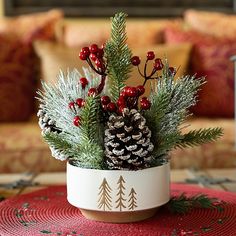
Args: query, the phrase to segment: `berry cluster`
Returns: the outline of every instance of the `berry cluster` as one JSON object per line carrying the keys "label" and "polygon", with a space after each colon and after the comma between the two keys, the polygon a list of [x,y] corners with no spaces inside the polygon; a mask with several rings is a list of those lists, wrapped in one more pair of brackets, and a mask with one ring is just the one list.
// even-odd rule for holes
{"label": "berry cluster", "polygon": [[[76,114],[76,105],[79,109],[80,108],[84,107],[85,103],[85,100],[83,98],[79,98],[74,102],[70,102],[68,105],[69,109],[73,110]],[[79,126],[80,124],[81,118],[79,116],[75,116],[73,120],[73,122],[75,126]]]}
{"label": "berry cluster", "polygon": [[[140,58],[137,56],[133,56],[131,59],[131,64],[138,67],[139,74],[144,78],[144,81],[143,86],[145,85],[148,80],[153,79],[158,79],[161,77],[159,76],[153,77],[156,73],[157,72],[162,70],[164,66],[162,61],[161,58],[155,58],[155,53],[152,51],[148,51],[146,56],[146,60],[143,73],[140,70],[139,66],[141,62]],[[153,68],[150,74],[148,76],[147,73],[147,65],[149,61],[151,61],[154,60],[153,67]],[[176,73],[176,71],[174,67],[169,67],[169,72],[168,70],[169,75],[175,75]]]}
{"label": "berry cluster", "polygon": [[[127,86],[122,90],[118,99],[116,102],[111,102],[111,99],[107,96],[102,96],[101,99],[101,104],[104,111],[113,112],[115,112],[119,114],[122,114],[124,109],[126,108],[133,109],[133,108],[137,109],[138,107],[138,100],[140,96],[144,94],[145,90],[144,86],[140,85],[136,87],[131,87]],[[147,97],[142,97],[140,101],[140,107],[142,110],[146,110],[150,108],[151,104]]]}
{"label": "berry cluster", "polygon": [[101,80],[100,83],[97,88],[91,88],[90,95],[88,96],[93,96],[101,93],[102,92],[105,85],[106,76],[107,64],[104,57],[104,45],[101,45],[103,46],[99,48],[97,44],[93,44],[88,47],[83,47],[80,52],[79,55],[80,59],[82,60],[86,60],[89,65],[95,72],[101,76]]}
{"label": "berry cluster", "polygon": [[[123,88],[117,101],[111,101],[110,97],[105,95],[100,97],[101,106],[104,114],[108,114],[114,112],[118,114],[122,114],[125,108],[132,109],[138,109],[139,105],[138,103],[140,98],[140,110],[147,110],[151,108],[151,103],[147,97],[141,97],[145,92],[145,85],[148,80],[153,79],[158,79],[162,76],[157,76],[157,72],[162,70],[164,66],[162,61],[160,58],[156,58],[154,51],[148,51],[147,54],[143,72],[141,72],[139,66],[141,62],[140,58],[137,56],[133,56],[131,59],[131,64],[138,67],[138,70],[140,74],[144,79],[143,85],[141,85],[134,87],[127,86]],[[95,88],[89,88],[87,96],[97,96],[103,91],[107,74],[107,63],[104,57],[104,45],[99,48],[97,44],[93,44],[88,47],[83,47],[80,52],[79,56],[81,60],[86,60],[88,64],[95,72],[101,76],[101,80],[99,85]],[[75,106],[82,108],[85,104],[85,99],[79,98],[74,102],[70,102],[68,107],[76,113]],[[147,73],[147,66],[148,62],[154,60],[153,68],[149,76]],[[80,83],[83,89],[88,85],[88,80],[85,78],[80,78]],[[79,126],[81,120],[79,116],[75,116],[73,121],[75,126]],[[175,75],[176,71],[173,67],[169,67],[168,75]]]}
{"label": "berry cluster", "polygon": [[[75,114],[76,112],[76,107],[80,108],[84,107],[85,103],[85,99],[81,98],[77,98],[76,101],[71,101],[68,105],[69,109],[71,109]],[[88,82],[87,78],[83,77],[82,76],[79,80],[79,86],[81,86],[84,90],[88,84]],[[75,126],[79,126],[80,124],[81,118],[79,116],[75,116],[73,120],[73,122]],[[88,90],[88,94],[89,96],[89,92]]]}
{"label": "berry cluster", "polygon": [[[86,60],[91,67],[93,69],[99,74],[101,75],[105,73],[106,67],[103,56],[104,56],[104,47],[103,45],[100,49],[97,44],[93,44],[89,46],[91,47],[83,47],[80,52],[79,55],[80,59],[82,60]],[[94,63],[94,64],[92,63],[93,61]],[[95,67],[94,65],[95,63]]]}

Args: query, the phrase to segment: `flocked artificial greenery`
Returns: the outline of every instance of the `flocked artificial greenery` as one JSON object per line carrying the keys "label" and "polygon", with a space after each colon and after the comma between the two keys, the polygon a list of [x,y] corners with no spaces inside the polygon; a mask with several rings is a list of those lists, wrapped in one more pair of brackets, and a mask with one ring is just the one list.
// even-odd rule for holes
{"label": "flocked artificial greenery", "polygon": [[83,76],[78,70],[69,71],[66,73],[61,72],[58,77],[58,81],[56,86],[50,84],[42,83],[43,91],[39,91],[38,93],[40,97],[39,100],[41,103],[41,108],[45,110],[47,114],[51,119],[56,121],[56,126],[63,131],[59,133],[53,132],[42,132],[43,137],[51,149],[52,146],[56,151],[69,157],[77,165],[86,168],[96,168],[100,169],[102,165],[103,153],[102,141],[103,141],[102,127],[99,121],[99,110],[100,108],[97,103],[97,98],[87,97],[86,102],[86,106],[80,110],[76,107],[73,108],[79,112],[83,119],[80,128],[73,125],[74,111],[69,109],[68,108],[68,103],[80,97],[83,97],[88,91],[88,87],[82,90],[78,85],[78,79],[84,76],[88,79],[90,84],[93,86],[97,85],[99,77],[90,70],[85,68],[83,70]]}
{"label": "flocked artificial greenery", "polygon": [[[118,13],[112,18],[111,37],[105,45],[104,51],[105,53],[103,61],[107,64],[103,69],[95,69],[98,73],[97,75],[90,69],[83,68],[83,74],[79,73],[76,69],[68,72],[59,74],[57,85],[50,85],[43,82],[43,91],[38,92],[41,104],[40,108],[43,109],[51,120],[55,121],[55,125],[61,132],[53,132],[43,129],[42,135],[53,151],[56,158],[59,154],[65,156],[76,165],[85,168],[89,168],[102,169],[107,167],[104,164],[104,130],[106,125],[106,121],[103,110],[101,109],[100,98],[106,90],[112,101],[117,101],[129,75],[131,68],[131,51],[126,43],[127,38],[125,29],[126,27],[126,14],[122,13]],[[168,73],[169,66],[166,60],[162,72],[152,84],[152,90],[149,99],[151,103],[150,110],[140,111],[146,119],[147,124],[152,133],[151,140],[154,145],[152,166],[161,165],[166,159],[168,153],[174,148],[181,148],[190,147],[207,142],[211,142],[222,136],[222,130],[219,128],[213,128],[194,130],[187,133],[183,132],[184,123],[190,114],[188,109],[197,103],[197,93],[201,86],[204,82],[204,78],[197,78],[194,76],[185,76],[175,80],[175,73]],[[81,108],[74,106],[68,110],[68,104],[76,100],[79,96],[85,99],[85,105]],[[88,80],[88,86],[84,88],[78,85],[79,78],[86,77]],[[91,96],[87,96],[90,87],[100,88],[98,93]],[[72,123],[76,113],[80,118],[80,123],[79,128]],[[102,89],[105,84],[107,89]]]}

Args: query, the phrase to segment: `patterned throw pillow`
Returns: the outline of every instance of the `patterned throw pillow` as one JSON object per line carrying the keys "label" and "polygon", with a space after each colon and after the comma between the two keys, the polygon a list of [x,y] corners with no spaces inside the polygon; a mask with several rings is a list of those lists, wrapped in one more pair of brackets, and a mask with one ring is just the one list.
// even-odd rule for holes
{"label": "patterned throw pillow", "polygon": [[165,32],[166,42],[169,43],[179,43],[188,42],[193,44],[192,54],[190,64],[192,73],[197,73],[197,76],[206,76],[207,83],[202,88],[199,92],[199,103],[193,108],[193,112],[197,115],[201,116],[218,117],[233,117],[234,113],[234,73],[233,64],[230,60],[231,56],[236,54],[236,41],[224,39],[219,39],[191,30],[185,30],[181,28],[167,28]]}
{"label": "patterned throw pillow", "polygon": [[34,74],[34,56],[31,49],[31,46],[25,45],[20,41],[8,36],[0,36],[0,68],[1,66],[0,75],[0,99],[1,103],[0,110],[0,121],[20,121],[27,120],[33,112],[33,101],[34,93],[33,95],[35,85]]}
{"label": "patterned throw pillow", "polygon": [[23,41],[23,42],[30,43],[35,39],[53,39],[55,35],[55,25],[63,18],[63,14],[62,11],[58,10],[52,10],[47,12],[41,13],[37,13],[25,15],[18,16],[13,18],[5,18],[0,20],[0,34],[8,34],[13,35],[17,38]]}
{"label": "patterned throw pillow", "polygon": [[14,18],[0,21],[0,99],[1,103],[0,110],[0,122],[19,121],[24,121],[29,119],[34,109],[35,93],[37,82],[38,60],[32,46],[32,42],[36,39],[52,39],[54,36],[54,28],[56,23],[62,16],[61,11],[49,11],[51,12],[21,16]]}
{"label": "patterned throw pillow", "polygon": [[187,10],[184,14],[184,20],[191,28],[203,33],[220,38],[225,38],[236,39],[236,16],[234,15],[229,15],[221,13],[213,12],[201,11],[191,10]]}

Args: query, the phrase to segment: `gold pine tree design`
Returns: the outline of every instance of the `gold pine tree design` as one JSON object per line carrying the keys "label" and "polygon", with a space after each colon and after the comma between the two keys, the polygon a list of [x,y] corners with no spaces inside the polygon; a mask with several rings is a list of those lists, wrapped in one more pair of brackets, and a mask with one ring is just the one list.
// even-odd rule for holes
{"label": "gold pine tree design", "polygon": [[112,200],[111,195],[110,195],[112,190],[109,185],[106,179],[107,178],[104,178],[102,183],[99,188],[99,192],[98,196],[99,194],[98,207],[99,209],[103,209],[104,211],[107,210],[111,210],[112,204]]}
{"label": "gold pine tree design", "polygon": [[118,185],[118,192],[116,196],[118,197],[118,198],[115,203],[117,203],[116,208],[119,208],[120,212],[121,211],[125,208],[127,207],[124,204],[124,202],[127,200],[124,198],[125,192],[124,194],[125,188],[125,186],[124,188],[125,181],[121,175],[117,183]]}
{"label": "gold pine tree design", "polygon": [[129,204],[128,206],[129,210],[135,210],[133,209],[137,208],[137,200],[136,196],[137,194],[134,189],[135,188],[131,188],[131,190],[129,194],[129,201],[128,199]]}

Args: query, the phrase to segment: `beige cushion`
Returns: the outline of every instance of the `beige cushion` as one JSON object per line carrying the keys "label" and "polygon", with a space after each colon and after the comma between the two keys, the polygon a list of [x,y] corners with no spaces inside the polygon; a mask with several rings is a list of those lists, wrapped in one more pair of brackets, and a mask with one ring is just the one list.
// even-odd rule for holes
{"label": "beige cushion", "polygon": [[217,37],[222,38],[226,38],[235,39],[236,37],[236,16],[234,15],[229,15],[221,13],[213,12],[201,11],[191,10],[187,10],[184,15],[184,19],[187,24],[192,28],[203,33],[211,35]]}
{"label": "beige cushion", "polygon": [[[80,60],[78,56],[80,48],[69,48],[62,45],[50,42],[42,41],[37,41],[34,45],[37,53],[41,60],[42,66],[42,79],[47,82],[52,83],[56,82],[56,77],[60,69],[64,71],[68,69],[78,68],[80,72],[82,66],[88,66],[86,62]],[[152,50],[154,51],[157,57],[164,58],[168,58],[169,64],[175,67],[179,67],[177,77],[182,75],[187,72],[187,68],[191,46],[188,44],[184,44],[180,45],[159,45],[141,48],[137,48],[133,50],[133,54],[142,57],[142,63],[141,68],[144,63],[146,56],[147,51]],[[129,80],[128,80],[127,84],[136,86],[143,83],[143,79],[139,75],[136,67],[134,67]],[[152,66],[154,62],[150,62],[150,66]],[[150,87],[148,82],[147,86]],[[147,91],[150,89],[147,87]]]}
{"label": "beige cushion", "polygon": [[[110,19],[105,20],[101,19],[91,20],[86,20],[78,19],[76,20],[64,20],[60,22],[57,26],[57,40],[62,43],[69,47],[82,47],[94,43],[101,45],[110,37]],[[142,46],[160,43],[164,41],[163,33],[164,29],[167,25],[177,25],[182,24],[182,20],[179,19],[171,20],[135,19],[127,19],[127,28],[128,44],[133,47]]]}
{"label": "beige cushion", "polygon": [[57,74],[58,76],[60,70],[65,71],[68,69],[71,70],[75,68],[80,68],[83,66],[87,66],[85,62],[81,61],[78,56],[79,54],[79,49],[77,48],[68,48],[60,44],[55,43],[46,41],[37,41],[33,44],[37,54],[41,60],[41,79],[46,82],[49,83],[55,83],[57,80]]}

